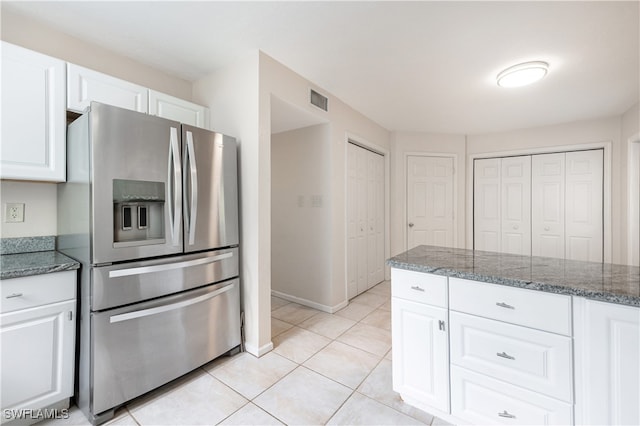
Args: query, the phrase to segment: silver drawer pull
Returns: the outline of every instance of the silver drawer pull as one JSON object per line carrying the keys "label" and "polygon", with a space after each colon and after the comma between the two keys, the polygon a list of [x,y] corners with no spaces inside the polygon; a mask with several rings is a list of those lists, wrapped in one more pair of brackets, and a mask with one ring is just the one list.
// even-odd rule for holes
{"label": "silver drawer pull", "polygon": [[511,356],[504,352],[500,353],[495,354],[499,357],[500,357],[511,360],[515,360],[515,357]]}
{"label": "silver drawer pull", "polygon": [[11,294],[7,296],[6,295],[6,299],[21,297],[23,296],[23,293],[15,293]]}
{"label": "silver drawer pull", "polygon": [[424,288],[422,288],[416,285],[417,286],[412,286],[411,289],[418,291],[424,292],[425,291]]}
{"label": "silver drawer pull", "polygon": [[496,304],[497,306],[509,309],[515,309],[515,307],[506,303],[502,302],[496,302]]}
{"label": "silver drawer pull", "polygon": [[514,415],[509,413],[505,410],[504,409],[502,413],[498,413],[498,416],[502,417],[507,418],[515,419],[517,417]]}

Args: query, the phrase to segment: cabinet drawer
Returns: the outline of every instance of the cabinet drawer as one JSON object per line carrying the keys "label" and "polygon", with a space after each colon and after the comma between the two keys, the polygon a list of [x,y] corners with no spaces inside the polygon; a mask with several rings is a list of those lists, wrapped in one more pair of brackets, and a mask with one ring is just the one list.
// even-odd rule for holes
{"label": "cabinet drawer", "polygon": [[572,393],[572,352],[571,338],[541,331],[451,311],[450,321],[451,363],[504,381],[569,402],[573,402]]}
{"label": "cabinet drawer", "polygon": [[449,287],[450,309],[457,311],[556,333],[571,336],[571,297],[539,291],[523,289],[456,278],[449,278]]}
{"label": "cabinet drawer", "polygon": [[76,298],[76,271],[74,270],[19,278],[8,279],[0,281],[0,285],[2,301],[0,308],[0,312],[3,313],[52,303]]}
{"label": "cabinet drawer", "polygon": [[564,425],[572,424],[572,405],[534,392],[528,391],[494,379],[452,365],[451,371],[452,387],[452,409],[451,414],[473,424],[500,424],[517,425],[526,424],[545,425],[560,424]]}
{"label": "cabinet drawer", "polygon": [[392,296],[421,303],[425,303],[436,306],[447,308],[447,277],[431,274],[392,268],[391,273]]}

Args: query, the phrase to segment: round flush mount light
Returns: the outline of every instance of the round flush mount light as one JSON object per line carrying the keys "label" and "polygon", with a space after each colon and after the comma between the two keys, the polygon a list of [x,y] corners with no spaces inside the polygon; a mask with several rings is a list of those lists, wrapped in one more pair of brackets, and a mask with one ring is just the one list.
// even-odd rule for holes
{"label": "round flush mount light", "polygon": [[502,87],[519,87],[531,84],[543,78],[547,73],[549,65],[548,63],[541,61],[532,61],[515,65],[504,70],[497,75],[497,84]]}

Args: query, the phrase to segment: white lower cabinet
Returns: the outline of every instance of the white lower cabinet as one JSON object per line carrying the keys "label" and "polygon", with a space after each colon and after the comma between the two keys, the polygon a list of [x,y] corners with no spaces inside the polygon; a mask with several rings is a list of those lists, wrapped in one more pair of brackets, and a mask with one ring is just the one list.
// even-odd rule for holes
{"label": "white lower cabinet", "polygon": [[576,355],[575,361],[576,373],[576,424],[601,425],[640,425],[640,308],[590,300],[574,296],[574,340]]}
{"label": "white lower cabinet", "polygon": [[449,378],[448,339],[445,327],[447,323],[447,313],[445,309],[400,299],[392,298],[392,346],[393,368],[393,389],[397,392],[408,402],[424,404],[449,413]]}
{"label": "white lower cabinet", "polygon": [[572,339],[568,337],[529,328],[522,327],[506,323],[451,311],[450,316],[451,332],[451,363],[472,370],[503,380],[513,385],[521,387],[572,403],[573,389],[571,358],[572,360]]}
{"label": "white lower cabinet", "polygon": [[542,425],[565,425],[572,424],[572,405],[495,379],[488,376],[458,367],[452,365],[451,369],[452,393],[451,398],[452,404],[451,413],[456,417],[473,424]]}
{"label": "white lower cabinet", "polygon": [[[10,279],[1,281],[3,303],[0,318],[1,361],[2,379],[2,422],[8,421],[19,415],[20,410],[38,410],[61,404],[68,407],[68,400],[74,392],[75,326],[76,301],[75,297],[76,279],[76,271],[67,271],[30,277]],[[57,292],[50,290],[58,288]]]}
{"label": "white lower cabinet", "polygon": [[392,269],[392,326],[393,388],[405,401],[427,411],[434,408],[449,414],[449,356],[447,296],[447,281],[446,277],[396,269]]}
{"label": "white lower cabinet", "polygon": [[393,387],[407,403],[456,424],[561,425],[640,425],[640,308],[582,298],[392,268],[392,304]]}

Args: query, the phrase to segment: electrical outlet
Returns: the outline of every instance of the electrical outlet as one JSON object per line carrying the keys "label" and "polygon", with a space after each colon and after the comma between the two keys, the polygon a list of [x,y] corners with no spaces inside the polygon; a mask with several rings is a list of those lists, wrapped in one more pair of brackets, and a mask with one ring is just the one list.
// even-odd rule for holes
{"label": "electrical outlet", "polygon": [[5,203],[5,222],[9,223],[12,222],[24,222],[24,209],[25,203]]}

